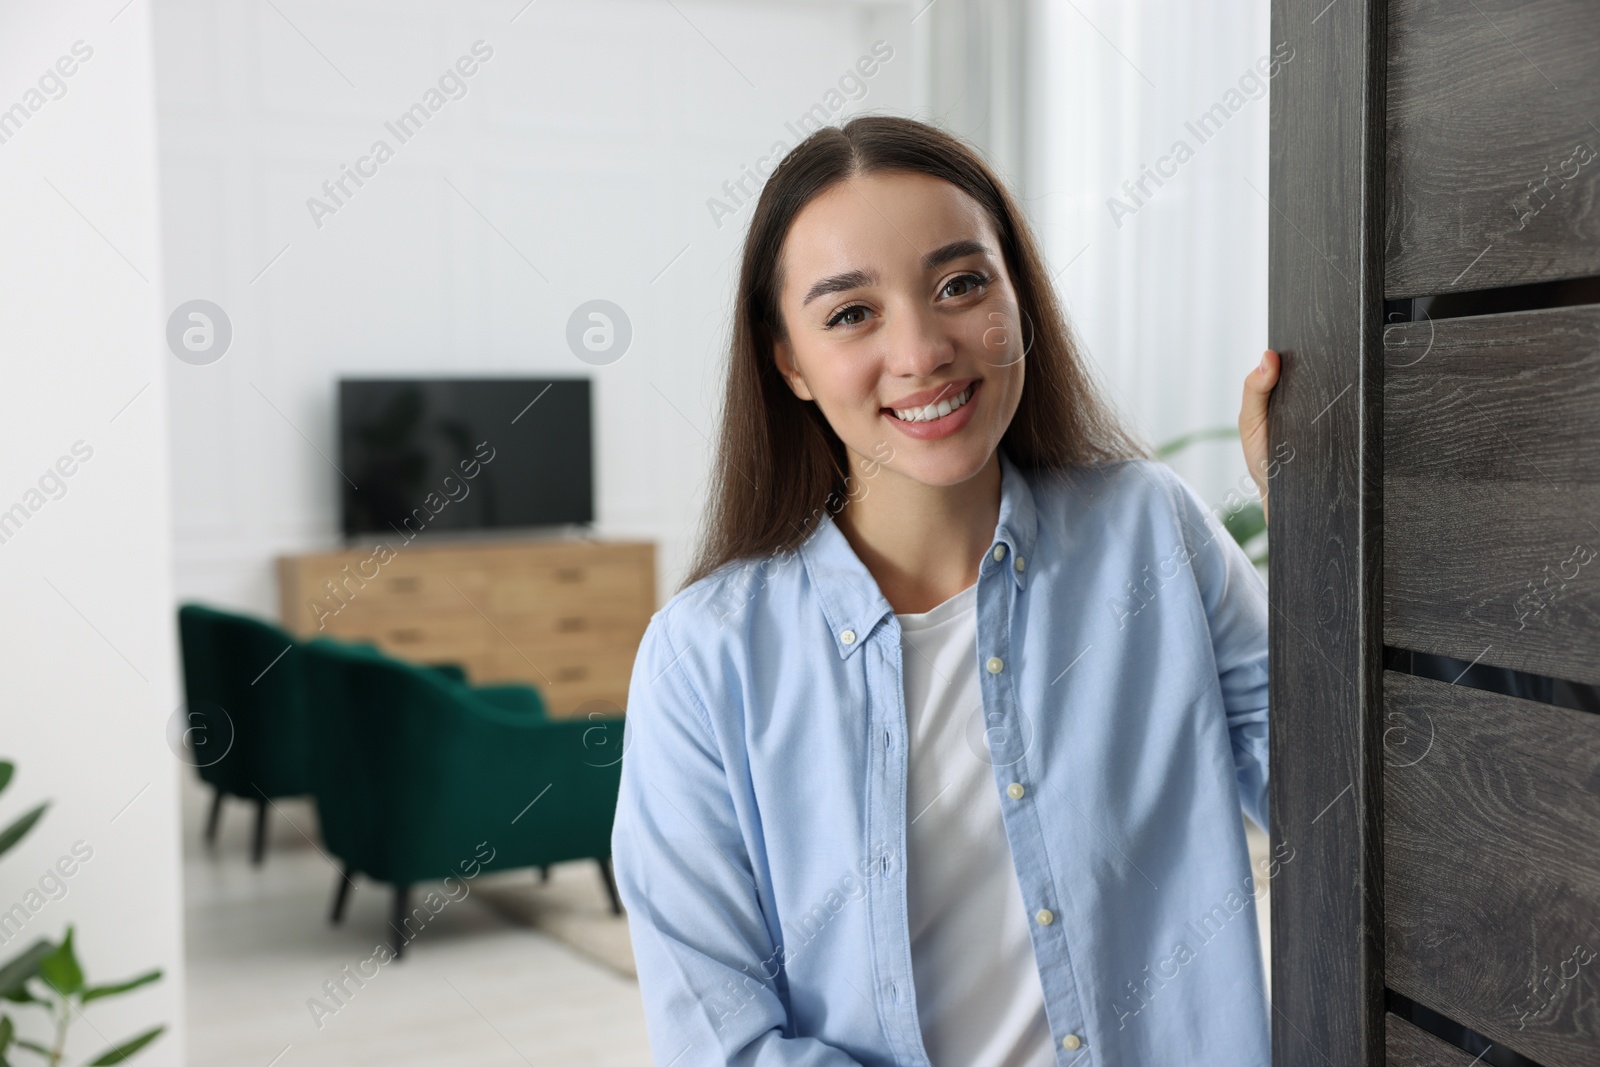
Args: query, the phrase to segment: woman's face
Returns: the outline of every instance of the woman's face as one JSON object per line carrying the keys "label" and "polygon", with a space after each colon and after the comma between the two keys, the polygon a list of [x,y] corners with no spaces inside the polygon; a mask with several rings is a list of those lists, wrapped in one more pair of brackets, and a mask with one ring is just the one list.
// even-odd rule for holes
{"label": "woman's face", "polygon": [[887,171],[848,179],[817,195],[794,219],[782,250],[779,304],[788,337],[774,346],[778,367],[798,396],[814,402],[855,459],[859,471],[875,473],[877,465],[931,487],[963,483],[985,467],[1017,409],[1024,379],[1023,342],[1017,302],[993,225],[979,204],[954,185],[919,172]]}

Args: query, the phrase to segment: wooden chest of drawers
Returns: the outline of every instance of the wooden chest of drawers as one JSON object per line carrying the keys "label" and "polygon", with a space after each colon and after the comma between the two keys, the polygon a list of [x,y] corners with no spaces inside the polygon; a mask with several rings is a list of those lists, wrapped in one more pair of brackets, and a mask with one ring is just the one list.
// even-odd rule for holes
{"label": "wooden chest of drawers", "polygon": [[539,688],[553,717],[584,717],[593,711],[617,715],[625,706],[634,655],[655,606],[654,545],[641,542],[505,541],[383,547],[279,558],[278,571],[282,622],[293,634],[370,641],[389,653],[419,663],[454,662],[465,668],[472,683],[527,682]]}

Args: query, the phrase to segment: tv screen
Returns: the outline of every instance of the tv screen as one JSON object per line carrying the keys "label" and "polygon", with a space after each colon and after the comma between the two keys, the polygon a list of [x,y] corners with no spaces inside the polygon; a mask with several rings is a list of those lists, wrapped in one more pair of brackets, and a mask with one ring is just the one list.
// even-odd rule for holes
{"label": "tv screen", "polygon": [[409,538],[426,531],[588,524],[593,521],[593,489],[590,380],[583,378],[549,379],[346,379],[339,382],[340,467],[344,475],[342,525],[346,536],[395,531]]}

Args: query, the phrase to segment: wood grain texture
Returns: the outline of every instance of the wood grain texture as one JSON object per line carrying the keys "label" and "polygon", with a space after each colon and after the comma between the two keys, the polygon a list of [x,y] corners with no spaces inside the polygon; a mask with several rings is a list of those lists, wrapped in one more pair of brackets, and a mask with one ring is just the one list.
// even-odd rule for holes
{"label": "wood grain texture", "polygon": [[1273,1063],[1279,1067],[1363,1067],[1381,1062],[1383,1051],[1379,828],[1380,711],[1379,554],[1382,270],[1381,249],[1382,169],[1382,101],[1382,4],[1376,0],[1273,0],[1271,37],[1275,51],[1287,44],[1294,51],[1272,83],[1269,175],[1269,345],[1283,355],[1283,375],[1272,400],[1269,433],[1274,457],[1285,457],[1271,482],[1273,549],[1270,560],[1271,836],[1305,859],[1284,866],[1271,888]]}
{"label": "wood grain texture", "polygon": [[1385,1017],[1387,1067],[1469,1067],[1482,1061],[1449,1044],[1394,1014]]}
{"label": "wood grain texture", "polygon": [[1600,683],[1600,348],[1600,305],[1395,325],[1388,329],[1384,419],[1384,641],[1390,645],[1583,682]]}
{"label": "wood grain texture", "polygon": [[1388,6],[1387,175],[1386,293],[1392,298],[1495,287],[1600,273],[1600,19],[1591,0],[1391,0]]}
{"label": "wood grain texture", "polygon": [[1384,680],[1388,739],[1384,776],[1386,981],[1391,988],[1549,1067],[1591,1067],[1600,1061],[1600,717],[1401,674],[1387,673]]}

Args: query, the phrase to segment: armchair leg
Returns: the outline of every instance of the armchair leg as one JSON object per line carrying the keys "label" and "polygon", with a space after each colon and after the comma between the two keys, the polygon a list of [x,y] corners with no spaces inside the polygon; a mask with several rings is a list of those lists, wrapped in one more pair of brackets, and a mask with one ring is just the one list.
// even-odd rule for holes
{"label": "armchair leg", "polygon": [[619,916],[624,913],[614,878],[611,860],[610,856],[597,860],[601,873],[611,904],[612,913]]}
{"label": "armchair leg", "polygon": [[267,799],[263,798],[257,802],[256,822],[253,841],[252,862],[258,866],[262,864],[265,850],[268,806]]}
{"label": "armchair leg", "polygon": [[204,842],[210,848],[214,848],[220,823],[224,794],[220,787],[214,787],[214,791],[205,828]]}
{"label": "armchair leg", "polygon": [[539,878],[541,884],[547,884],[549,880],[549,866],[541,866],[539,869]]}
{"label": "armchair leg", "polygon": [[405,921],[408,916],[408,906],[409,886],[396,884],[394,891],[391,925],[394,935],[391,944],[396,960],[403,958],[406,941]]}
{"label": "armchair leg", "polygon": [[342,922],[352,883],[352,872],[348,867],[344,867],[339,873],[336,883],[336,892],[330,919],[330,924],[337,925]]}

